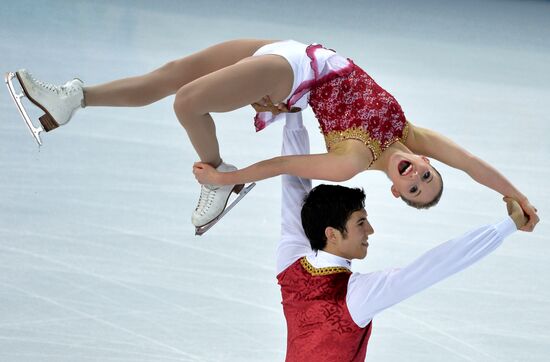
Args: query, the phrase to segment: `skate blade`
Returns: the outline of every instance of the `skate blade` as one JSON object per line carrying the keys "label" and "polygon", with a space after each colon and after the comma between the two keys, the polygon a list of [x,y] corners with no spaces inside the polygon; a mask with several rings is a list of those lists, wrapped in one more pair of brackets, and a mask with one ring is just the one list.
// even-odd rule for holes
{"label": "skate blade", "polygon": [[32,135],[40,147],[42,143],[40,136],[40,132],[45,131],[43,127],[41,126],[36,127],[32,122],[26,110],[20,99],[27,96],[23,93],[25,92],[17,93],[17,92],[12,81],[16,76],[16,73],[10,72],[5,74],[5,82],[8,88],[9,92],[19,111],[23,119],[30,131]]}
{"label": "skate blade", "polygon": [[221,214],[207,224],[195,228],[195,235],[201,236],[202,235],[211,228],[227,214],[237,203],[241,201],[244,196],[257,184],[254,182],[243,188],[241,185],[241,190],[237,191],[238,195],[224,210]]}

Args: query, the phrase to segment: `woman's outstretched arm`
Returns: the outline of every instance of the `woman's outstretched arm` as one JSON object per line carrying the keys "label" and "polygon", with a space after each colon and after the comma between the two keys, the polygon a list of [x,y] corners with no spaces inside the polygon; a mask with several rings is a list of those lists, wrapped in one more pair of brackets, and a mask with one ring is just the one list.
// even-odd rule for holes
{"label": "woman's outstretched arm", "polygon": [[413,152],[434,158],[450,166],[461,170],[465,172],[477,182],[490,188],[498,192],[504,196],[510,197],[518,201],[524,211],[529,218],[529,222],[520,230],[527,231],[532,231],[539,220],[537,214],[537,210],[529,201],[508,179],[492,166],[478,157],[472,154],[446,137],[438,133],[428,129],[411,126],[409,136],[407,140],[407,145]]}
{"label": "woman's outstretched arm", "polygon": [[232,172],[228,172],[224,173],[216,171],[211,165],[200,162],[195,163],[193,167],[193,172],[198,182],[204,184],[224,185],[241,184],[261,180],[280,175],[285,174],[308,179],[314,179],[338,182],[348,180],[364,169],[359,159],[350,155],[333,153],[323,153],[325,154],[303,155],[281,156],[258,162],[248,167]]}

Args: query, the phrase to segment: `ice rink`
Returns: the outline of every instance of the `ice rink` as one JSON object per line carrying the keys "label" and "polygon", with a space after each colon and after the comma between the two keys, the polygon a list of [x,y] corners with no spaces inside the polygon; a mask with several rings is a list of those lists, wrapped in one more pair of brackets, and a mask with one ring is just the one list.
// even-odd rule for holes
{"label": "ice rink", "polygon": [[[75,76],[91,84],[139,74],[218,42],[236,38],[294,39],[307,43],[318,42],[352,59],[398,99],[411,123],[439,131],[498,168],[539,208],[540,222],[534,233],[516,233],[487,258],[471,268],[376,316],[366,360],[379,362],[550,361],[550,229],[547,222],[550,146],[546,132],[550,132],[550,1],[325,1],[136,1],[107,0],[5,1],[0,8],[0,69],[5,72],[27,67],[37,78],[60,84]],[[89,108],[79,112],[68,126],[43,136],[44,146],[39,149],[25,127],[5,87],[0,92],[0,361],[234,361],[243,362],[284,361],[286,330],[275,274],[275,250],[279,235],[280,178],[260,182],[231,213],[203,237],[196,237],[189,219],[200,191],[190,171],[196,156],[172,110],[173,97],[144,108]],[[375,230],[367,259],[354,262],[353,270],[365,272],[404,265],[432,247],[477,226],[498,221],[506,215],[500,195],[472,181],[467,175],[435,162],[445,179],[445,191],[440,205],[428,211],[412,210],[391,196],[385,175],[372,172],[355,177],[345,184],[366,187],[368,213]],[[223,158],[240,167],[280,154],[282,124],[274,124],[256,135],[252,122],[254,113],[251,107],[215,116]],[[324,152],[324,142],[310,109],[304,113],[314,152]]]}

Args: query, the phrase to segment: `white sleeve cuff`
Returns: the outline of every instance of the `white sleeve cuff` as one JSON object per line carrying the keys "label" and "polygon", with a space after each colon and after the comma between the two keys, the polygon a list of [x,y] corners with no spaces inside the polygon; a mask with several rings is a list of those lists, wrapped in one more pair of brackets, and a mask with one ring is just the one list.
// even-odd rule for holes
{"label": "white sleeve cuff", "polygon": [[303,123],[301,111],[296,113],[286,113],[285,116],[286,114],[285,128],[288,129],[292,130],[299,129],[303,128]]}
{"label": "white sleeve cuff", "polygon": [[495,228],[500,235],[504,238],[514,233],[517,229],[515,223],[511,217],[507,217],[506,219],[497,224],[495,224]]}

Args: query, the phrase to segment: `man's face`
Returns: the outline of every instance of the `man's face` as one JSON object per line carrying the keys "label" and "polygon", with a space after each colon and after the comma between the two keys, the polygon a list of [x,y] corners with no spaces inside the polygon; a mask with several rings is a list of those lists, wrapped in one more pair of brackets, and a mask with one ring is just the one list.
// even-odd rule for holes
{"label": "man's face", "polygon": [[364,208],[352,213],[346,224],[347,232],[345,236],[343,234],[336,230],[335,239],[333,243],[329,243],[332,253],[350,260],[353,259],[362,259],[366,257],[369,244],[368,243],[368,236],[374,233],[374,231],[367,219],[367,214]]}

